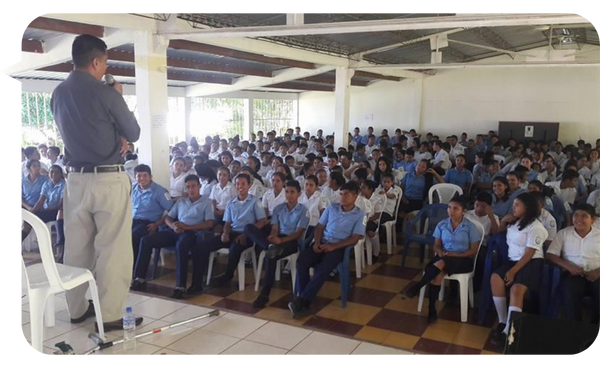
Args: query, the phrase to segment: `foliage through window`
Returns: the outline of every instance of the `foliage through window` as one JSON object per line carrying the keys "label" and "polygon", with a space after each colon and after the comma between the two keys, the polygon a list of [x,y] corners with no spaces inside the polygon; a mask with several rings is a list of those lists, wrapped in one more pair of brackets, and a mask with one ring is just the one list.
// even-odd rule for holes
{"label": "foliage through window", "polygon": [[288,128],[294,128],[295,121],[294,100],[278,100],[256,99],[254,101],[254,132],[262,131],[266,134],[267,132],[275,130],[278,136],[283,135]]}

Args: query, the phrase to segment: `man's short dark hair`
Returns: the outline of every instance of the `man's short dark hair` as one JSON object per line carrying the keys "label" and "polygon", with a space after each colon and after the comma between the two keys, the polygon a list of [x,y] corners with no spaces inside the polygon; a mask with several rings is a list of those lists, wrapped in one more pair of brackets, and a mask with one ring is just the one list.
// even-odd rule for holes
{"label": "man's short dark hair", "polygon": [[251,179],[249,175],[245,174],[241,173],[243,174],[238,174],[235,179],[236,180],[240,179],[241,178],[246,180],[248,185],[250,185],[251,181]]}
{"label": "man's short dark hair", "polygon": [[359,179],[365,180],[368,176],[368,172],[367,169],[363,168],[360,168],[355,171],[354,170],[354,175]]}
{"label": "man's short dark hair", "polygon": [[333,152],[331,152],[331,153],[327,155],[328,160],[329,159],[332,159],[339,160],[339,157],[337,153]]}
{"label": "man's short dark hair", "polygon": [[351,181],[344,183],[340,188],[340,192],[344,190],[346,190],[352,193],[353,194],[358,195],[360,190],[360,188],[357,183],[353,181]]}
{"label": "man's short dark hair", "polygon": [[562,181],[577,179],[579,178],[579,174],[577,171],[573,170],[567,170],[567,171],[563,173],[563,176]]}
{"label": "man's short dark hair", "polygon": [[134,170],[134,174],[135,173],[145,172],[152,176],[151,169],[148,165],[144,164],[139,164],[141,165],[136,166]]}
{"label": "man's short dark hair", "polygon": [[414,156],[414,152],[415,153],[413,149],[412,148],[408,148],[405,153],[407,155]]}
{"label": "man's short dark hair", "polygon": [[185,177],[184,182],[186,183],[190,181],[194,181],[200,184],[200,180],[198,176],[193,174],[192,174]]}
{"label": "man's short dark hair", "polygon": [[579,210],[587,213],[593,218],[598,217],[598,214],[596,214],[594,206],[590,204],[584,203],[578,203],[580,204],[576,204],[573,209],[575,211],[574,212]]}
{"label": "man's short dark hair", "polygon": [[49,152],[54,152],[57,156],[60,155],[60,148],[56,146],[50,146],[48,149]]}
{"label": "man's short dark hair", "polygon": [[290,180],[286,182],[286,188],[289,187],[295,188],[297,192],[301,193],[301,188],[299,182],[296,180]]}
{"label": "man's short dark hair", "polygon": [[37,150],[37,147],[33,146],[29,146],[25,148],[24,152],[25,156],[29,159]]}
{"label": "man's short dark hair", "polygon": [[75,66],[82,68],[88,66],[94,59],[107,54],[107,46],[105,42],[99,38],[91,35],[84,34],[76,37],[72,45],[72,59]]}
{"label": "man's short dark hair", "polygon": [[492,196],[490,193],[486,192],[481,192],[477,194],[476,199],[478,201],[483,202],[491,206],[493,201]]}

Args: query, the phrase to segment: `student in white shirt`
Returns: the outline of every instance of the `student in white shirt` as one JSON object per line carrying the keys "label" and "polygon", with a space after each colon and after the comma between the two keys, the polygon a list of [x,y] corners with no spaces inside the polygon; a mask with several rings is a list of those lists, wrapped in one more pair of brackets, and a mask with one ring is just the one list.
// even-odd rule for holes
{"label": "student in white shirt", "polygon": [[530,193],[536,200],[540,209],[540,215],[537,220],[542,224],[548,233],[548,237],[544,243],[544,249],[547,249],[555,238],[558,232],[557,225],[556,221],[552,214],[544,208],[545,204],[545,198],[543,192],[534,191]]}
{"label": "student in white shirt", "polygon": [[261,155],[261,164],[260,168],[257,172],[261,177],[265,178],[267,174],[271,169],[271,156],[272,155],[267,152],[262,152]]}
{"label": "student in white shirt", "polygon": [[429,143],[427,142],[422,142],[420,145],[419,150],[416,154],[415,152],[414,158],[416,162],[421,162],[422,160],[426,160],[430,161],[433,157],[429,151]]}
{"label": "student in white shirt", "polygon": [[264,177],[266,186],[269,187],[271,186],[271,179],[274,173],[278,172],[278,167],[283,164],[283,160],[280,156],[276,156],[272,158],[271,163],[271,168],[268,172]]}
{"label": "student in white shirt", "polygon": [[328,184],[329,177],[326,170],[323,168],[316,170],[316,175],[318,179],[318,189],[322,192],[324,191],[323,190]]}
{"label": "student in white shirt", "polygon": [[219,143],[217,142],[213,142],[211,145],[211,150],[208,156],[210,160],[218,160],[219,156],[219,155],[221,152],[219,149]]}
{"label": "student in white shirt", "polygon": [[277,172],[272,175],[271,180],[271,189],[265,192],[262,198],[262,204],[264,208],[267,218],[271,216],[275,207],[280,204],[286,201],[285,195],[285,191],[284,186],[287,181],[285,175],[279,172]]}
{"label": "student in white shirt", "polygon": [[[234,186],[230,181],[230,173],[229,169],[225,167],[218,168],[218,177],[219,183],[213,186],[209,197],[213,202],[214,211],[216,223],[216,226],[224,226],[223,217],[227,204],[232,198],[236,196],[236,191]],[[217,234],[221,229],[215,228],[214,230]]]}
{"label": "student in white shirt", "polygon": [[433,163],[434,163],[434,167],[441,167],[442,169],[447,170],[452,166],[449,155],[443,147],[449,148],[449,143],[445,142],[443,144],[441,140],[434,141],[434,151],[436,152]]}
{"label": "student in white shirt", "polygon": [[26,176],[29,175],[29,170],[27,169],[27,165],[28,161],[32,159],[36,159],[39,161],[41,169],[40,173],[47,176],[49,174],[49,170],[48,166],[44,163],[40,161],[41,156],[36,146],[30,146],[25,148],[24,152],[26,157],[26,160],[22,162],[22,176]]}
{"label": "student in white shirt", "polygon": [[249,175],[252,180],[252,183],[248,191],[249,194],[255,197],[260,201],[268,188],[264,186],[263,182],[256,177],[256,173],[249,167],[245,166],[240,170],[240,174],[244,174]]}
{"label": "student in white shirt", "polygon": [[322,193],[318,188],[318,181],[317,177],[313,175],[310,175],[306,177],[304,184],[304,190],[298,201],[307,207],[311,218],[309,224],[309,231],[316,226],[321,215],[327,206],[330,204],[328,199]]}
{"label": "student in white shirt", "polygon": [[472,221],[478,221],[483,227],[485,232],[486,240],[491,235],[498,233],[500,220],[494,213],[492,206],[493,199],[491,194],[487,192],[481,192],[477,194],[474,209],[467,212],[467,218]]}
{"label": "student in white shirt", "polygon": [[200,193],[202,196],[209,197],[211,194],[214,187],[218,185],[219,181],[215,172],[211,169],[209,165],[205,164],[199,164],[194,167],[198,177],[199,177],[201,186]]}
{"label": "student in white shirt", "polygon": [[247,164],[247,158],[242,155],[242,151],[241,147],[237,146],[233,148],[233,160],[235,160],[239,161],[242,166],[248,165]]}
{"label": "student in white shirt", "polygon": [[[539,290],[542,278],[542,273],[544,261],[543,244],[547,240],[548,234],[544,227],[537,219],[540,215],[540,208],[534,197],[529,193],[522,193],[515,198],[511,214],[504,217],[500,224],[500,232],[507,231],[508,260],[493,272],[491,279],[491,286],[493,298],[499,320],[498,328],[493,332],[492,341],[496,346],[504,346],[510,322],[510,316],[513,311],[521,312],[523,307],[523,301],[525,294],[529,289],[535,291]],[[510,288],[510,305],[507,310],[507,287]]]}
{"label": "student in white shirt", "polygon": [[596,190],[592,192],[589,196],[587,200],[587,204],[589,204],[593,206],[594,207],[597,214],[600,214],[600,189],[596,189]]}
{"label": "student in white shirt", "polygon": [[328,185],[323,188],[322,191],[323,195],[329,200],[330,204],[340,203],[340,187],[346,182],[342,174],[334,171],[329,174]]}
{"label": "student in white shirt", "polygon": [[48,148],[48,153],[47,153],[49,161],[49,168],[53,165],[57,165],[61,167],[63,171],[63,174],[66,174],[66,169],[63,160],[59,157],[60,155],[60,148],[55,146],[52,146]]}
{"label": "student in white shirt", "polygon": [[386,197],[376,192],[377,190],[377,184],[370,180],[366,180],[361,185],[361,196],[370,202],[371,211],[366,215],[368,216],[366,228],[366,233],[372,245],[372,253],[373,251],[372,259],[375,264],[379,260],[380,248],[379,233],[377,232],[379,225],[379,221],[383,211],[386,201]]}
{"label": "student in white shirt", "polygon": [[546,253],[546,259],[550,262],[555,264],[563,269],[561,288],[562,301],[566,318],[570,320],[581,321],[582,299],[585,295],[591,295],[593,303],[591,324],[599,324],[600,300],[600,230],[593,226],[598,219],[593,206],[586,204],[576,206],[573,216],[573,226],[560,231]]}
{"label": "student in white shirt", "polygon": [[392,174],[384,174],[382,177],[382,183],[378,190],[379,190],[378,194],[386,197],[387,199],[385,203],[384,210],[381,219],[381,225],[386,223],[386,222],[394,220],[395,216],[396,205],[399,199],[400,193],[400,189],[398,186],[394,186],[394,178]]}
{"label": "student in white shirt", "polygon": [[579,173],[573,170],[567,170],[562,176],[562,180],[560,181],[549,182],[544,184],[554,189],[556,195],[560,197],[564,202],[572,206],[577,198],[577,188],[579,181]]}
{"label": "student in white shirt", "polygon": [[175,202],[179,197],[187,196],[184,190],[185,186],[185,180],[186,174],[184,170],[185,168],[185,161],[182,157],[178,157],[173,160],[171,168],[170,181],[170,195]]}

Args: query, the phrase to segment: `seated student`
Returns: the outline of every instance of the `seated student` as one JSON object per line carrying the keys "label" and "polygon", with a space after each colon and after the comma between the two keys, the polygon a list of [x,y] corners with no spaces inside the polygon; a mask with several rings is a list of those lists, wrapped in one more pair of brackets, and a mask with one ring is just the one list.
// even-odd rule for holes
{"label": "seated student", "polygon": [[434,248],[435,256],[425,269],[422,279],[411,287],[404,289],[403,294],[409,298],[414,298],[423,286],[429,284],[429,304],[428,323],[433,323],[438,320],[435,305],[439,295],[441,284],[446,274],[451,275],[457,273],[467,273],[473,270],[473,259],[477,253],[482,235],[478,227],[469,220],[466,215],[468,202],[465,196],[456,196],[449,201],[448,208],[448,218],[437,224],[433,235],[435,239]]}
{"label": "seated student", "polygon": [[171,165],[170,184],[170,194],[174,201],[181,197],[183,197],[187,195],[184,190],[185,188],[185,181],[186,176],[185,171],[185,161],[182,157],[178,157],[173,160]]}
{"label": "seated student", "polygon": [[551,188],[541,183],[543,182],[535,180],[528,184],[528,192],[539,192],[543,194],[544,200],[544,208],[548,211],[553,211],[554,206],[552,200],[552,195],[554,194],[554,190]]}
{"label": "seated student", "polygon": [[418,163],[414,158],[414,151],[412,148],[408,148],[410,149],[407,149],[404,156],[404,160],[403,160],[396,165],[394,163],[394,169],[402,169],[405,173],[412,172],[414,171]]}
{"label": "seated student", "polygon": [[377,231],[380,225],[379,221],[384,210],[384,205],[386,202],[386,198],[377,192],[377,184],[370,180],[365,180],[360,184],[361,196],[370,202],[370,212],[366,214],[368,216],[366,228],[366,233],[371,241],[373,254],[373,261],[374,263],[378,262],[380,251],[380,246],[379,235]]}
{"label": "seated student", "polygon": [[[195,244],[198,231],[211,229],[214,225],[215,218],[212,203],[209,198],[200,195],[200,179],[194,175],[188,175],[185,180],[188,197],[178,199],[165,218],[166,227],[155,233],[147,235],[141,239],[134,271],[134,279],[131,286],[132,290],[143,290],[146,286],[145,279],[153,250],[171,246],[176,246],[177,271],[176,286],[171,296],[172,298],[179,299],[196,294],[202,290],[194,284],[186,291],[187,281],[188,254]],[[200,266],[194,260],[194,274]]]}
{"label": "seated student", "polygon": [[479,222],[484,228],[486,238],[491,235],[498,233],[500,220],[498,216],[494,213],[492,206],[492,195],[486,192],[481,192],[477,194],[474,209],[467,212],[466,216],[470,220]]}
{"label": "seated student", "polygon": [[[261,177],[256,174],[253,170],[248,167],[243,167],[238,175],[240,174],[244,174],[248,175],[251,179],[251,185],[249,189],[249,194],[261,200],[265,192],[268,190],[263,181]],[[233,177],[231,182],[235,183],[235,177]]]}
{"label": "seated student", "polygon": [[545,184],[553,189],[556,195],[571,206],[573,206],[576,200],[577,196],[577,188],[579,181],[579,173],[574,170],[568,170],[563,173],[561,181],[548,182]]}
{"label": "seated student", "polygon": [[577,204],[574,209],[572,226],[559,231],[555,239],[551,244],[546,254],[546,259],[550,262],[555,264],[563,269],[561,287],[562,301],[566,318],[570,320],[581,322],[582,298],[587,295],[592,296],[593,303],[591,323],[599,324],[600,299],[600,229],[594,227],[597,217],[593,206],[588,204]]}
{"label": "seated student", "polygon": [[304,187],[304,183],[307,177],[315,174],[316,170],[313,164],[309,162],[307,162],[302,165],[302,168],[299,173],[299,176],[296,177],[296,179],[299,183],[302,189]]}
{"label": "seated student", "polygon": [[542,183],[555,181],[559,175],[559,171],[556,163],[554,159],[549,153],[544,156],[544,171],[540,173],[538,178]]}
{"label": "seated student", "polygon": [[353,172],[359,167],[359,163],[352,162],[352,154],[349,152],[342,152],[339,156],[340,161],[340,165],[342,168],[344,177],[349,180],[350,179]]}
{"label": "seated student", "polygon": [[233,160],[229,166],[229,167],[231,174],[232,177],[238,176],[236,175],[240,173],[242,167],[240,162],[236,160]]}
{"label": "seated student", "polygon": [[40,173],[45,176],[47,176],[49,172],[48,166],[44,163],[40,161],[41,156],[36,146],[30,146],[25,148],[23,152],[26,158],[22,163],[22,176],[26,176],[29,175],[29,170],[27,164],[29,161],[34,159],[38,161],[40,166]]}
{"label": "seated student", "polygon": [[244,232],[248,235],[248,239],[266,251],[266,265],[264,282],[261,292],[252,305],[256,308],[262,308],[269,302],[269,296],[275,277],[275,273],[277,266],[277,261],[297,252],[298,251],[299,241],[309,224],[309,218],[308,209],[297,201],[301,194],[299,183],[293,180],[286,183],[285,196],[287,203],[282,203],[276,206],[272,213],[270,230],[270,234],[264,232],[264,229],[257,229],[254,224],[250,224],[246,225]]}
{"label": "seated student", "polygon": [[455,159],[456,167],[448,170],[445,174],[443,180],[439,181],[443,183],[448,183],[457,185],[463,189],[463,193],[468,193],[472,182],[472,176],[470,171],[465,168],[466,160],[464,154],[458,154]]}
{"label": "seated student", "polygon": [[385,157],[381,157],[377,162],[377,166],[374,172],[373,176],[373,180],[378,186],[382,184],[384,174],[385,175],[392,175],[393,171],[392,165],[391,165],[389,160]]}
{"label": "seated student", "polygon": [[[575,202],[585,202],[584,200],[588,195],[588,182],[583,175],[579,174],[579,177],[576,188],[576,195]],[[579,172],[579,168],[576,161],[572,160],[566,163],[562,174],[558,177],[556,181],[560,182],[563,178],[565,172],[571,170]]]}
{"label": "seated student", "polygon": [[247,165],[247,157],[244,157],[242,154],[242,148],[238,146],[237,146],[233,148],[233,160],[239,161],[241,165]]}
{"label": "seated student", "polygon": [[[40,173],[41,169],[40,163],[38,159],[31,159],[27,161],[26,166],[30,173],[22,178],[22,207],[33,213],[37,204],[38,209],[42,207],[43,203],[38,203],[41,196],[41,192],[44,185],[49,179],[48,177]],[[31,227],[25,223],[22,232],[22,240],[29,234]]]}
{"label": "seated student", "polygon": [[221,152],[219,149],[219,143],[217,142],[213,142],[211,145],[211,150],[208,156],[209,159],[212,160],[218,160],[219,155]]}
{"label": "seated student", "polygon": [[502,176],[497,176],[493,181],[492,187],[493,193],[493,202],[492,206],[495,214],[500,218],[502,218],[510,213],[512,209],[514,198],[510,195],[509,188],[509,184],[506,178]]}
{"label": "seated student", "polygon": [[369,162],[371,170],[374,171],[377,167],[379,160],[382,156],[381,151],[378,149],[376,149],[372,151],[372,152],[368,162]]}
{"label": "seated student", "polygon": [[381,218],[381,225],[386,223],[386,222],[394,220],[396,215],[395,211],[397,202],[398,202],[400,193],[400,188],[394,185],[394,179],[393,175],[389,174],[384,174],[381,186],[379,186],[378,190],[378,194],[383,196],[387,198]]}
{"label": "seated student", "polygon": [[450,144],[447,142],[442,143],[441,139],[434,142],[433,148],[436,153],[433,162],[435,168],[439,167],[446,171],[452,167],[452,163],[449,156],[448,152]]}
{"label": "seated student", "polygon": [[545,204],[545,200],[543,192],[534,191],[529,193],[536,201],[540,209],[540,215],[537,219],[544,227],[548,233],[548,237],[544,243],[544,250],[548,249],[551,243],[555,238],[558,231],[556,221],[552,214],[544,208]]}
{"label": "seated student", "polygon": [[355,153],[353,155],[353,161],[357,163],[365,161],[368,161],[368,156],[366,153],[365,145],[361,143],[358,143],[356,147]]}
{"label": "seated student", "polygon": [[306,178],[304,186],[304,190],[298,201],[306,207],[310,216],[310,220],[306,238],[311,240],[314,233],[314,227],[316,226],[319,219],[326,207],[330,204],[328,199],[322,193],[319,189],[317,176],[311,175]]}
{"label": "seated student", "polygon": [[286,201],[286,192],[284,186],[287,181],[286,176],[279,172],[272,174],[271,181],[271,189],[265,192],[262,198],[262,205],[265,211],[268,220],[271,216],[276,206]]}
{"label": "seated student", "polygon": [[[230,181],[230,173],[229,169],[225,167],[218,168],[218,177],[219,183],[213,187],[209,197],[213,202],[213,208],[217,225],[223,225],[223,218],[225,209],[228,203],[235,195],[235,190],[234,186]],[[220,232],[216,228],[214,232]]]}
{"label": "seated student", "polygon": [[195,166],[196,175],[200,178],[201,190],[200,194],[203,196],[209,197],[211,193],[213,188],[218,184],[218,180],[216,174],[212,168],[206,164],[200,164]]}
{"label": "seated student", "polygon": [[267,174],[271,169],[271,155],[267,152],[262,152],[261,155],[261,164],[260,168],[257,172],[261,177],[265,177]]}
{"label": "seated student", "polygon": [[597,214],[600,214],[600,189],[597,189],[591,193],[588,198],[586,203],[593,206],[594,207]]}
{"label": "seated student", "polygon": [[528,183],[524,182],[523,179],[524,178],[523,171],[511,171],[506,175],[507,183],[508,181],[509,194],[514,197],[526,191]]}
{"label": "seated student", "polygon": [[285,157],[285,167],[286,165],[289,169],[291,178],[295,178],[296,176],[296,171],[295,166],[296,168],[296,163],[295,158],[291,155],[289,155]]}
{"label": "seated student", "polygon": [[272,158],[271,163],[271,169],[264,177],[266,186],[270,188],[271,182],[270,184],[272,175],[276,172],[278,172],[277,168],[281,165],[283,165],[283,159],[280,157],[276,156]]}
{"label": "seated student", "polygon": [[54,165],[58,165],[63,170],[63,174],[66,174],[66,170],[65,165],[62,158],[60,156],[60,148],[55,146],[50,146],[48,149],[48,153],[47,153],[50,166]]}
{"label": "seated student", "polygon": [[322,192],[328,184],[329,177],[326,170],[324,169],[317,169],[315,173],[318,179],[318,189]]}
{"label": "seated student", "polygon": [[132,241],[134,260],[137,260],[138,252],[141,240],[146,235],[156,233],[159,227],[165,223],[164,211],[170,211],[174,204],[168,190],[156,183],[152,181],[152,175],[150,167],[144,164],[140,164],[134,169],[136,181],[132,189],[132,210],[133,214],[132,233]]}
{"label": "seated student", "polygon": [[480,191],[484,191],[492,194],[492,185],[493,181],[496,177],[501,175],[500,172],[500,167],[498,161],[488,158],[487,158],[482,162],[483,171],[476,180],[476,188]]}
{"label": "seated student", "polygon": [[[365,213],[355,206],[355,202],[358,195],[359,189],[355,182],[347,182],[340,188],[341,194],[340,203],[333,204],[327,207],[320,219],[315,231],[314,244],[301,252],[297,262],[298,295],[288,305],[293,314],[293,318],[301,318],[311,312],[310,305],[325,282],[327,277],[343,260],[345,248],[356,244],[365,235]],[[314,276],[310,279],[309,270],[311,266],[315,268]]]}
{"label": "seated student", "polygon": [[430,161],[433,157],[429,151],[429,143],[427,142],[422,142],[419,147],[419,152],[415,154],[415,161],[418,163],[424,160]]}
{"label": "seated student", "polygon": [[247,166],[250,167],[256,174],[261,168],[261,160],[254,156],[250,156],[247,160]]}
{"label": "seated student", "polygon": [[403,192],[403,196],[401,200],[401,211],[403,214],[407,214],[413,211],[419,210],[423,207],[424,201],[427,197],[427,193],[425,193],[426,184],[426,174],[428,170],[429,161],[422,159],[416,167],[414,172],[407,173],[402,179],[401,186]]}
{"label": "seated student", "polygon": [[279,165],[277,169],[277,172],[283,174],[285,178],[285,179],[284,183],[289,180],[294,180],[294,178],[291,170],[293,170],[286,164],[282,164],[284,165]]}
{"label": "seated student", "polygon": [[233,277],[241,256],[241,253],[253,245],[252,241],[246,237],[245,229],[248,224],[253,224],[258,230],[262,230],[268,223],[265,212],[260,203],[259,199],[249,194],[250,184],[251,179],[249,175],[242,173],[237,176],[235,180],[236,190],[237,194],[227,205],[223,219],[225,223],[222,234],[199,243],[192,252],[194,258],[201,265],[197,273],[194,274],[193,285],[197,285],[197,288],[201,288],[202,280],[202,276],[208,264],[210,253],[223,248],[229,248],[228,262],[226,270],[224,274],[218,276],[211,280],[211,285],[218,287],[222,286],[230,281]]}
{"label": "seated student", "polygon": [[336,203],[340,203],[340,196],[341,194],[340,189],[342,185],[346,182],[342,174],[334,171],[330,173],[329,178],[327,185],[321,189],[322,194],[328,199],[329,203],[333,204]]}
{"label": "seated student", "polygon": [[[523,193],[516,197],[512,209],[512,213],[502,218],[500,225],[500,232],[507,231],[508,260],[492,273],[491,286],[493,298],[499,321],[496,331],[493,332],[492,341],[496,346],[504,346],[510,322],[510,315],[513,311],[522,312],[524,295],[528,290],[537,291],[541,284],[543,263],[544,265],[543,245],[548,235],[542,224],[537,219],[540,215],[540,208],[534,197],[528,193]],[[507,287],[510,291],[510,305],[507,309]]]}
{"label": "seated student", "polygon": [[475,164],[474,164],[472,172],[474,177],[475,182],[478,182],[480,178],[485,171],[487,165],[483,162],[487,159],[486,158],[485,152],[477,152],[475,155]]}

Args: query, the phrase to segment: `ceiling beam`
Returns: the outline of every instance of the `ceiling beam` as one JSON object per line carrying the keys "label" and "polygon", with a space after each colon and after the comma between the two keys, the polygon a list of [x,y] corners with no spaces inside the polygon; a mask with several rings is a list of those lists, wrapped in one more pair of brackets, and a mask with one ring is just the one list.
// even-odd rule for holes
{"label": "ceiling beam", "polygon": [[315,85],[309,85],[298,83],[290,82],[281,83],[265,86],[266,87],[297,90],[310,91],[317,91],[334,92],[335,87],[331,85],[321,85],[323,84]]}
{"label": "ceiling beam", "polygon": [[[212,63],[203,62],[185,59],[167,58],[167,66],[169,67],[194,70],[209,71],[242,75],[250,75],[266,77],[272,77],[272,71],[263,69],[255,68],[239,67],[235,66]],[[113,50],[108,50],[108,59],[110,60],[134,63],[135,53],[128,52],[124,52]]]}
{"label": "ceiling beam", "polygon": [[[168,71],[167,74],[167,80],[172,80],[192,82],[207,83],[230,85],[233,83],[233,78],[229,77],[222,77],[193,75],[191,74]],[[112,66],[107,66],[107,73],[117,77],[135,77],[135,69],[131,68],[124,68]],[[73,69],[73,63],[68,63],[63,63],[38,69],[38,70],[43,71],[70,73]]]}
{"label": "ceiling beam", "polygon": [[42,17],[38,17],[29,24],[28,28],[40,29],[45,30],[64,33],[74,34],[78,35],[83,34],[88,34],[100,38],[104,38],[104,27],[93,25],[68,21],[64,21],[60,20]]}
{"label": "ceiling beam", "polygon": [[488,27],[481,27],[477,28],[472,28],[468,30],[480,39],[485,42],[490,46],[500,49],[511,51],[516,51],[515,47],[498,34]]}
{"label": "ceiling beam", "polygon": [[29,40],[23,39],[22,42],[22,52],[39,53],[44,53],[43,44],[41,41],[35,40]]}
{"label": "ceiling beam", "polygon": [[[323,84],[335,85],[335,75],[330,75],[325,74],[321,75],[315,76],[305,78],[297,79],[297,81],[304,81]],[[353,78],[351,81],[351,85],[365,87],[369,85],[370,81],[364,81],[358,80]]]}
{"label": "ceiling beam", "polygon": [[367,67],[360,67],[359,70],[380,70],[410,69],[414,70],[425,69],[461,69],[484,68],[516,68],[539,67],[596,67],[600,66],[600,60],[582,60],[578,61],[551,61],[529,62],[495,63],[457,63],[435,64],[401,64],[379,65]]}
{"label": "ceiling beam", "polygon": [[334,34],[393,31],[406,30],[414,30],[474,27],[505,26],[540,25],[574,23],[590,23],[586,19],[578,15],[566,14],[465,14],[461,15],[399,19],[325,23],[302,25],[268,26],[237,27],[189,30],[178,31],[174,30],[164,31],[158,33],[173,38],[180,38],[184,36],[193,36],[197,38],[258,37],[292,36]]}
{"label": "ceiling beam", "polygon": [[87,24],[120,29],[148,31],[156,31],[159,23],[164,23],[156,20],[130,14],[88,13],[79,13],[77,14],[69,13],[63,14],[45,14],[45,18],[49,18]]}
{"label": "ceiling beam", "polygon": [[[520,52],[508,50],[500,49],[498,48],[481,45],[468,42],[460,41],[451,39],[447,39],[449,43],[454,43],[469,46],[483,49],[487,50],[494,51],[510,55],[510,56],[519,55],[525,56],[536,57],[535,55],[529,54],[524,52]],[[442,49],[442,53],[444,50],[446,49]]]}
{"label": "ceiling beam", "polygon": [[443,35],[447,35],[455,33],[464,31],[464,28],[459,28],[455,29],[449,30],[442,32],[436,33],[424,36],[417,37],[401,42],[388,45],[365,51],[358,53],[361,56],[389,51],[398,48],[412,44],[421,42],[428,41],[433,37]]}
{"label": "ceiling beam", "polygon": [[277,84],[313,76],[329,72],[336,68],[332,66],[321,66],[315,69],[290,68],[273,72],[274,76],[270,78],[251,76],[242,77],[235,80],[233,84],[229,86],[222,86],[203,84],[195,85],[186,87],[186,97],[199,97],[231,92],[251,88],[263,87],[269,85]]}
{"label": "ceiling beam", "polygon": [[281,58],[268,57],[258,54],[239,51],[221,47],[205,44],[183,40],[171,40],[169,44],[169,48],[200,52],[238,59],[285,66],[290,67],[310,69],[315,69],[316,67],[314,63]]}
{"label": "ceiling beam", "polygon": [[356,71],[354,75],[356,77],[364,77],[372,79],[386,80],[391,81],[396,81],[398,82],[404,79],[400,77],[385,76],[387,75],[385,75],[379,74],[361,71]]}

